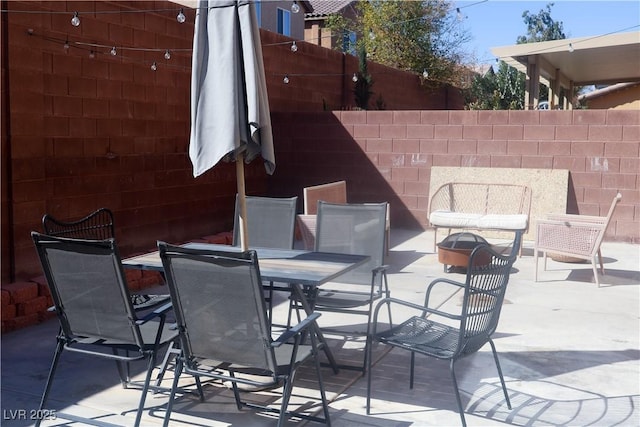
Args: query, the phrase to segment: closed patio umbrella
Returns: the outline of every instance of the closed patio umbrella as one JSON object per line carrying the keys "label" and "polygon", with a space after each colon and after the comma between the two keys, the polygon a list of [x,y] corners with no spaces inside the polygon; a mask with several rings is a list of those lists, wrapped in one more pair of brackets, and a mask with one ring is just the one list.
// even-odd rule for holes
{"label": "closed patio umbrella", "polygon": [[272,174],[275,168],[275,160],[266,85],[259,30],[253,0],[201,0],[197,9],[194,32],[191,87],[191,128],[189,152],[195,178],[222,161],[232,161],[236,163],[238,193],[240,201],[241,241],[244,250],[247,246],[244,170],[243,162],[249,162],[259,156],[263,158],[267,174]]}

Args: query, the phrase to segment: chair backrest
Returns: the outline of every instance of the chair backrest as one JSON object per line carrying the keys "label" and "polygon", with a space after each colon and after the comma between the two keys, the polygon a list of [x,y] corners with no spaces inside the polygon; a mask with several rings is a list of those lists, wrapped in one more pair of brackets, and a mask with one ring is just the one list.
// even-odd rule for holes
{"label": "chair backrest", "polygon": [[199,359],[207,359],[276,371],[275,355],[270,345],[271,340],[256,252],[251,250],[244,252],[227,252],[181,248],[158,241],[159,250],[172,300],[186,362]]}
{"label": "chair backrest", "polygon": [[82,239],[103,240],[111,238],[115,238],[114,221],[112,211],[106,208],[100,208],[83,218],[75,221],[62,221],[53,217],[49,214],[45,214],[42,219],[43,230],[45,234],[53,236]]}
{"label": "chair backrest", "polygon": [[139,330],[135,323],[136,317],[131,303],[119,254],[114,239],[109,239],[101,241],[73,239],[50,236],[32,232],[32,238],[35,244],[64,335],[70,340],[80,337],[95,337],[143,347],[143,342]]}
{"label": "chair backrest", "polygon": [[[350,272],[340,276],[336,281],[347,283],[370,285],[372,270],[383,265],[385,248],[385,231],[387,203],[345,204],[336,204],[319,201],[316,230],[315,251],[369,255],[371,258],[369,262]],[[381,280],[380,275],[376,276]]]}
{"label": "chair backrest", "polygon": [[317,214],[317,207],[318,201],[323,201],[338,204],[343,204],[347,203],[346,181],[339,181],[313,186],[303,188],[304,213],[306,215],[313,215]]}
{"label": "chair backrest", "polygon": [[473,353],[481,348],[495,331],[497,327],[512,266],[516,259],[521,238],[521,233],[517,233],[510,255],[502,255],[493,250],[489,245],[483,244],[475,248],[470,255],[466,278],[466,284],[462,304],[462,318],[460,326],[460,339],[458,351],[464,354]]}
{"label": "chair backrest", "polygon": [[[294,233],[297,202],[297,197],[285,198],[276,198],[252,196],[246,196],[245,201],[246,205],[248,244],[252,247],[263,247],[287,249],[293,249],[295,235]],[[240,213],[238,196],[237,195],[234,219],[233,246],[240,246],[240,228],[239,219]]]}

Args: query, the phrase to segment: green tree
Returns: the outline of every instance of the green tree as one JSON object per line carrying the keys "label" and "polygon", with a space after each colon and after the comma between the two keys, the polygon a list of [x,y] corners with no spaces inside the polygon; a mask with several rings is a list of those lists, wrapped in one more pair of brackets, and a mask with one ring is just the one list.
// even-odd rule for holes
{"label": "green tree", "polygon": [[545,9],[541,9],[537,14],[533,15],[527,9],[522,15],[524,21],[527,26],[527,34],[524,36],[518,36],[517,40],[517,44],[547,41],[565,39],[566,37],[563,28],[563,23],[555,21],[551,16],[551,7],[555,4],[553,3],[547,4]]}
{"label": "green tree", "polygon": [[[473,81],[471,87],[465,95],[467,108],[472,109],[524,109],[525,83],[526,75],[500,60],[496,72],[492,70],[483,76],[477,76]],[[562,22],[556,22],[551,16],[551,8],[554,3],[549,3],[535,15],[526,10],[522,16],[527,28],[527,34],[517,38],[517,44],[563,39],[566,38]],[[544,99],[548,96],[548,88],[541,84],[540,97]]]}
{"label": "green tree", "polygon": [[[357,34],[357,44],[364,47],[369,60],[395,68],[422,74],[423,70],[428,70],[429,79],[442,82],[460,82],[460,65],[464,56],[463,45],[471,38],[455,18],[452,5],[448,0],[403,1],[383,0],[365,0],[355,3],[356,18],[351,20],[335,15],[328,18],[327,25],[338,37],[344,38],[351,33]],[[344,50],[344,43],[335,43],[337,49]]]}

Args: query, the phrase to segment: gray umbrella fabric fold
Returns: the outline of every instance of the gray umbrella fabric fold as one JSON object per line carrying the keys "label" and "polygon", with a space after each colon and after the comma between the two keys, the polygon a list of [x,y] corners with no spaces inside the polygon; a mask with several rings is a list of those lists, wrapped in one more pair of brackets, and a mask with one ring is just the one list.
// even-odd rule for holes
{"label": "gray umbrella fabric fold", "polygon": [[272,174],[275,168],[275,159],[266,84],[259,31],[253,2],[244,0],[201,0],[197,9],[194,32],[191,89],[191,129],[189,151],[194,177],[201,175],[221,161],[234,161],[242,156],[248,163],[259,155],[263,158],[267,173]]}

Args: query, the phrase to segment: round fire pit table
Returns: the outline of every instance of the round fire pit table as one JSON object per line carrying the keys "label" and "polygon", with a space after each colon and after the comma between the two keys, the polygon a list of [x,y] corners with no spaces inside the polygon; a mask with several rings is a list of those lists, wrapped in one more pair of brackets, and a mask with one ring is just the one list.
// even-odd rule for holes
{"label": "round fire pit table", "polygon": [[[438,250],[438,261],[444,265],[444,271],[447,272],[447,266],[467,268],[469,262],[469,258],[473,249],[482,244],[489,244],[486,240],[480,236],[466,232],[450,234],[444,240],[437,244]],[[482,255],[475,258],[474,266],[487,265],[490,261],[489,255]]]}

